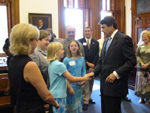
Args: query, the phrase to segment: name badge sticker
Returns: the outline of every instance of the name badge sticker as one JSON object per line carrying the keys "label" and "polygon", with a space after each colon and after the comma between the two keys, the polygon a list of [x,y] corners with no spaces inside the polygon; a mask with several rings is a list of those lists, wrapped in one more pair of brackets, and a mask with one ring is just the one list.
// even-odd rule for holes
{"label": "name badge sticker", "polygon": [[86,46],[88,44],[84,42],[83,45]]}
{"label": "name badge sticker", "polygon": [[75,61],[71,61],[70,60],[69,65],[72,66],[76,65]]}

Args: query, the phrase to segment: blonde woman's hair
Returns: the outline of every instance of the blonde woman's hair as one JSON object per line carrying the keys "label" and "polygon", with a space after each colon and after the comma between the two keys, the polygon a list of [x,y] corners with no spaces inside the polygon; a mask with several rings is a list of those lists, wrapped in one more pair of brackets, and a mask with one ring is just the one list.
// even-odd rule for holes
{"label": "blonde woman's hair", "polygon": [[140,35],[140,38],[137,44],[138,47],[143,44],[145,43],[143,41],[142,38],[143,33],[147,31],[148,30],[143,30]]}
{"label": "blonde woman's hair", "polygon": [[40,30],[40,36],[38,40],[43,40],[41,39],[48,37],[46,36],[50,36],[50,32],[49,32],[45,30]]}
{"label": "blonde woman's hair", "polygon": [[70,49],[70,45],[73,41],[74,42],[78,45],[79,49],[77,52],[78,57],[79,56],[82,56],[82,54],[80,50],[80,46],[78,41],[74,40],[70,41],[70,42],[68,46],[68,52],[66,56],[68,57],[72,57],[72,55]]}
{"label": "blonde woman's hair", "polygon": [[57,59],[57,57],[56,52],[64,46],[60,43],[58,42],[53,42],[49,44],[47,50],[47,61],[51,61],[50,62]]}
{"label": "blonde woman's hair", "polygon": [[150,41],[150,32],[149,31],[145,31],[142,35],[142,38],[144,34],[145,35],[149,38]]}
{"label": "blonde woman's hair", "polygon": [[39,36],[39,30],[37,29],[38,28],[30,24],[22,23],[20,24],[18,24],[13,27],[10,34],[10,52],[14,55],[20,55],[18,54],[27,55],[30,53],[31,53],[31,46],[29,42],[30,41],[34,40],[35,39],[37,40]]}

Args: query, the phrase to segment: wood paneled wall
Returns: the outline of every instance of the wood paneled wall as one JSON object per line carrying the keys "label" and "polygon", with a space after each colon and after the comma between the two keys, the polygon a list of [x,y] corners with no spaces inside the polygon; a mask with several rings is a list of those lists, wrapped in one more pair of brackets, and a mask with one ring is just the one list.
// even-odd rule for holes
{"label": "wood paneled wall", "polygon": [[64,5],[64,0],[58,0],[58,17],[59,31],[59,38],[65,38],[65,24],[64,11],[64,7],[63,3]]}
{"label": "wood paneled wall", "polygon": [[110,0],[110,10],[113,11],[113,15],[116,19],[118,26],[118,30],[125,33],[125,26],[126,28],[125,23],[125,0]]}
{"label": "wood paneled wall", "polygon": [[[82,6],[82,10],[83,9],[89,9],[89,25],[92,27],[93,31],[93,38],[97,40],[98,39],[100,38],[100,25],[99,27],[98,23],[100,19],[100,14],[101,4],[101,0],[80,0],[82,1],[81,3],[85,2],[84,3],[84,8]],[[61,38],[65,38],[65,27],[64,23],[65,25],[64,21],[65,23],[64,18],[64,8],[63,3],[64,5],[64,0],[58,0],[58,10],[59,26],[59,37]]]}
{"label": "wood paneled wall", "polygon": [[101,4],[101,0],[87,0],[86,8],[89,9],[90,13],[89,14],[90,26],[92,27],[93,31],[93,38],[97,40],[101,38],[101,34],[100,27],[98,24],[100,20],[100,16]]}
{"label": "wood paneled wall", "polygon": [[[137,14],[137,4],[138,0],[132,0],[131,4],[132,6],[131,5],[132,9],[132,36],[134,44],[134,48],[136,51],[137,47],[138,40],[140,33],[138,30],[139,28],[143,30],[148,29],[146,28],[150,28],[150,11],[148,12]],[[148,3],[147,6],[143,5],[145,6],[139,8],[145,9],[143,7],[148,7]],[[145,2],[143,1],[139,3]],[[148,1],[149,2],[150,4],[150,1]]]}
{"label": "wood paneled wall", "polygon": [[[99,25],[98,24],[99,20],[100,22],[100,12],[102,8],[102,0],[81,0],[85,2],[85,9],[88,9],[89,11],[89,24],[91,28],[92,26],[93,32],[93,38],[97,40],[101,38],[101,30]],[[125,0],[110,0],[110,9],[113,13],[113,14],[115,17],[117,21],[118,25],[119,32],[120,31],[125,33]],[[64,22],[64,12],[63,1],[65,0],[59,0],[58,2],[58,6],[59,10],[58,8],[59,20],[59,36],[60,38],[64,38],[65,37],[65,33],[64,31],[65,27]]]}
{"label": "wood paneled wall", "polygon": [[20,23],[20,19],[19,10],[19,0],[10,0],[11,2],[11,23],[12,21],[11,27],[12,27],[17,24]]}

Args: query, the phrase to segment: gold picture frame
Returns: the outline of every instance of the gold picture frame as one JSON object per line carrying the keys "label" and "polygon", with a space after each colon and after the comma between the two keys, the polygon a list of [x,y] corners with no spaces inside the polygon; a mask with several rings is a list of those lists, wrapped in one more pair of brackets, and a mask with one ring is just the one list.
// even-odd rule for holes
{"label": "gold picture frame", "polygon": [[[38,27],[40,30],[48,28],[52,28],[52,14],[47,14],[33,13],[29,13],[29,23],[34,25]],[[42,20],[43,24],[42,28],[39,27],[40,20],[41,22]]]}

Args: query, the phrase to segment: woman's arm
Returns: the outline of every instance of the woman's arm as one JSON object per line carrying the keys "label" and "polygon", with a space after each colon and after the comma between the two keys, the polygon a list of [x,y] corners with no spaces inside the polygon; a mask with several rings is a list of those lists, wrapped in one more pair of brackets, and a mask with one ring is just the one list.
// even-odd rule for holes
{"label": "woman's arm", "polygon": [[47,88],[46,83],[45,83],[41,73],[38,67],[34,62],[31,61],[27,63],[24,69],[24,78],[26,82],[30,82],[35,88],[42,99],[46,102],[50,104],[55,106],[57,109],[59,106],[59,105],[55,100],[53,96],[49,91]]}

